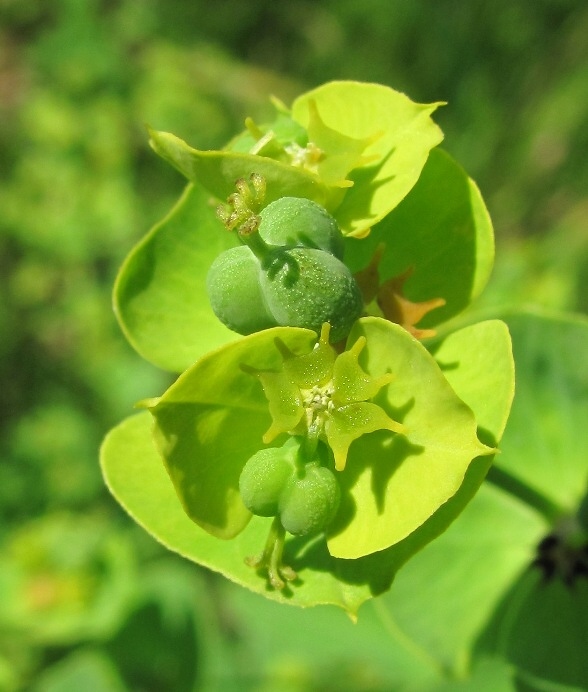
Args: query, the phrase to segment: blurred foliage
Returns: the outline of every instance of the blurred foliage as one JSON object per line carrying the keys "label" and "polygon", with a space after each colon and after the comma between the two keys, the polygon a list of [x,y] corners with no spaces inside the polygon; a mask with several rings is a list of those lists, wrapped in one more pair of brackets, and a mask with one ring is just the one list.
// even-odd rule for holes
{"label": "blurred foliage", "polygon": [[[421,101],[448,100],[436,117],[446,134],[445,146],[478,181],[494,218],[498,239],[498,260],[493,282],[477,306],[489,311],[504,303],[529,303],[557,309],[588,310],[588,16],[588,6],[581,0],[441,0],[364,0],[225,1],[213,4],[200,0],[0,0],[0,549],[0,689],[60,692],[71,690],[311,689],[375,690],[394,685],[394,652],[389,650],[378,619],[368,613],[356,628],[337,615],[283,612],[168,555],[127,522],[106,493],[98,471],[97,450],[104,431],[130,412],[134,401],[164,390],[167,378],[136,356],[120,335],[110,308],[111,288],[118,265],[133,243],[168,210],[184,183],[147,149],[144,124],[174,132],[200,149],[219,147],[241,128],[245,114],[260,122],[270,115],[268,93],[289,101],[302,90],[334,78],[383,82]],[[313,632],[288,647],[289,636],[299,628]],[[327,644],[328,667],[318,654],[317,641]],[[404,661],[416,681],[421,667]]]}

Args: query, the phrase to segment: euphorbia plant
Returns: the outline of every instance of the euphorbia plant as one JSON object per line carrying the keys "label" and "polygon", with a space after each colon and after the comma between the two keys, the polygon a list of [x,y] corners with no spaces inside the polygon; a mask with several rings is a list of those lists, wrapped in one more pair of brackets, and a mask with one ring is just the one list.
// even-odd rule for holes
{"label": "euphorbia plant", "polygon": [[[513,393],[513,368],[508,331],[502,321],[487,321],[450,333],[439,328],[476,298],[488,278],[493,258],[492,225],[477,187],[447,154],[436,148],[443,136],[430,116],[439,104],[422,105],[383,85],[334,81],[298,97],[289,109],[277,101],[275,121],[263,126],[252,122],[221,151],[197,151],[169,133],[151,132],[151,146],[191,181],[173,211],[140,242],[123,265],[115,287],[115,308],[125,335],[146,359],[181,375],[163,395],[139,403],[148,410],[126,420],[109,433],[101,451],[105,475],[112,492],[138,522],[170,548],[272,599],[302,605],[334,602],[354,614],[363,601],[388,589],[399,567],[452,523],[476,492],[488,470],[505,425]],[[483,366],[487,361],[500,376],[489,381]]]}

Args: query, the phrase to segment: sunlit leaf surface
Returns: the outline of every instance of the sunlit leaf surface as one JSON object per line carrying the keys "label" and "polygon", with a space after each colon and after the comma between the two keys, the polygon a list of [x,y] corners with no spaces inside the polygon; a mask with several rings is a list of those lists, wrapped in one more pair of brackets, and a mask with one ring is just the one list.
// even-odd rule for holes
{"label": "sunlit leaf surface", "polygon": [[311,117],[313,102],[325,124],[344,135],[358,139],[373,138],[373,142],[362,152],[365,157],[373,157],[373,161],[356,169],[350,176],[354,183],[347,191],[340,206],[335,210],[334,214],[345,233],[360,237],[387,214],[402,200],[417,181],[430,150],[442,141],[442,132],[430,117],[440,104],[416,104],[403,94],[383,85],[343,81],[327,83],[298,97],[292,105],[292,117],[307,128]]}
{"label": "sunlit leaf surface", "polygon": [[[388,549],[354,560],[333,558],[322,539],[293,538],[286,542],[285,558],[299,574],[299,580],[283,593],[268,588],[266,579],[244,564],[244,557],[258,553],[263,545],[270,521],[253,517],[244,530],[231,540],[216,538],[190,520],[181,504],[152,438],[152,417],[146,413],[125,420],[108,435],[102,450],[102,464],[107,483],[117,499],[139,523],[172,550],[224,574],[234,581],[276,600],[304,606],[326,603],[336,604],[354,614],[362,602],[388,589],[395,573],[409,557],[444,530],[463,509],[477,489],[486,471],[490,457],[482,456],[472,463],[458,492],[407,538]],[[179,417],[188,427],[179,434],[190,433],[202,453],[202,444],[207,438],[212,444],[209,465],[214,463],[214,440],[224,449],[242,439],[253,446],[255,433],[240,427],[232,442],[230,426],[224,428],[226,404],[222,388],[218,393],[218,399],[194,405],[194,391],[201,391],[194,376],[187,376],[172,387],[169,405],[181,407],[183,398],[196,409],[197,416]],[[509,342],[501,322],[494,327],[483,326],[465,329],[460,346],[472,339],[480,344],[476,329],[486,329],[485,343],[489,353],[502,353],[508,363]],[[219,353],[228,352],[228,360],[211,356],[198,372],[212,383],[225,366],[236,360],[232,347],[223,349]],[[254,394],[255,378],[248,384],[246,379],[233,389],[234,401],[245,401]],[[496,388],[495,396],[502,401],[503,411],[509,408],[512,382]],[[486,425],[495,425],[494,434],[498,438],[504,413],[486,417]],[[267,413],[256,423],[260,437],[270,419]],[[240,451],[230,470],[235,476],[244,456]],[[469,419],[473,416],[467,407],[459,402],[454,405]],[[468,456],[486,450],[481,444],[474,442]],[[261,364],[263,356],[258,354],[252,364]],[[219,486],[216,480],[212,485],[212,496]],[[410,344],[417,343],[406,334]],[[260,341],[268,336],[255,335]],[[300,330],[277,330],[286,333]],[[368,319],[366,330],[373,321]],[[214,471],[210,465],[206,473]]]}
{"label": "sunlit leaf surface", "polygon": [[134,249],[121,267],[114,290],[114,307],[120,323],[129,341],[144,358],[165,369],[178,372],[184,370],[200,356],[219,345],[237,337],[218,320],[210,308],[205,281],[209,266],[220,252],[237,244],[232,235],[225,230],[217,218],[207,192],[189,185],[175,207]]}
{"label": "sunlit leaf surface", "polygon": [[413,269],[404,287],[406,296],[413,301],[426,301],[436,298],[443,298],[447,304],[433,310],[418,323],[419,327],[428,327],[437,325],[462,311],[482,290],[488,279],[494,261],[494,246],[492,225],[482,197],[476,185],[453,159],[442,150],[434,149],[430,154],[419,179],[403,201],[375,227],[367,238],[359,241],[352,238],[347,240],[346,259],[354,272],[367,266],[380,243],[386,246],[379,267],[380,283]]}

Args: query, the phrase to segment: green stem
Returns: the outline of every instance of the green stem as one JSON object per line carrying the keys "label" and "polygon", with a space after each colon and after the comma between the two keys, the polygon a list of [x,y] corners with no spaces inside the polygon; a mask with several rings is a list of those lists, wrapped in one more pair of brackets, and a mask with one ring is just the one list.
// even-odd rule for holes
{"label": "green stem", "polygon": [[509,472],[495,466],[491,466],[487,476],[486,480],[534,509],[545,518],[551,526],[568,513],[565,509],[555,502],[539,491],[533,488],[509,473]]}
{"label": "green stem", "polygon": [[273,525],[275,528],[275,540],[268,566],[268,575],[270,583],[278,590],[283,589],[285,585],[283,580],[291,581],[297,578],[296,573],[289,566],[282,564],[282,558],[285,542],[285,530],[282,526],[279,517],[275,517]]}
{"label": "green stem", "polygon": [[250,248],[253,253],[262,264],[265,261],[270,253],[272,248],[264,241],[256,230],[249,232],[239,232],[238,234],[241,241]]}
{"label": "green stem", "polygon": [[308,428],[307,434],[301,447],[301,453],[300,455],[304,462],[313,461],[316,456],[321,428],[320,424],[315,419]]}
{"label": "green stem", "polygon": [[285,541],[285,530],[282,525],[278,516],[276,516],[271,525],[264,549],[261,555],[257,557],[249,557],[245,559],[245,563],[249,566],[257,569],[262,568],[267,569],[270,584],[277,590],[282,590],[285,586],[284,581],[294,581],[297,577],[296,572],[288,566],[282,564],[282,557]]}

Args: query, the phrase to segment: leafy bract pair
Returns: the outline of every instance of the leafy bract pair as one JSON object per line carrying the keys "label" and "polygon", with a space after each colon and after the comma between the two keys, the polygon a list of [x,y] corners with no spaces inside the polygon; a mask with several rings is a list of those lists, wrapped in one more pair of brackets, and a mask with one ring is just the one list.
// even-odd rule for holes
{"label": "leafy bract pair", "polygon": [[[435,147],[443,137],[429,116],[439,104],[419,105],[385,86],[336,81],[300,96],[289,111],[279,103],[275,123],[261,127],[248,120],[247,130],[222,151],[201,153],[170,134],[151,132],[151,146],[192,181],[174,210],[141,241],[124,263],[115,286],[115,308],[125,334],[143,356],[162,367],[183,373],[163,396],[142,403],[151,411],[128,419],[110,433],[103,446],[102,461],[107,482],[117,498],[140,523],[172,549],[270,597],[302,605],[337,603],[353,614],[364,600],[388,588],[398,567],[450,524],[480,486],[504,426],[512,397],[513,377],[508,331],[497,320],[461,330],[427,348],[412,336],[416,322],[426,333],[463,309],[482,289],[493,261],[492,227],[478,189],[457,164]],[[312,359],[320,335],[298,327],[274,327],[239,338],[216,320],[208,304],[204,277],[216,255],[236,243],[216,219],[210,196],[221,201],[234,190],[235,181],[254,173],[266,179],[266,204],[285,196],[310,198],[328,209],[346,235],[344,259],[351,271],[362,273],[374,302],[352,328],[340,355],[323,343],[329,366],[327,374],[303,373],[304,387],[291,370]],[[285,591],[267,590],[266,581],[244,564],[243,558],[258,551],[270,520],[251,516],[239,495],[239,476],[247,460],[273,438],[280,445],[305,416],[295,391],[327,386],[346,394],[333,399],[334,415],[324,422],[322,441],[333,449],[341,492],[340,508],[325,537],[298,537],[287,540],[284,554],[299,578]],[[400,307],[399,325],[387,319],[392,298]],[[431,304],[436,308],[424,315],[410,306]]]}
{"label": "leafy bract pair", "polygon": [[267,180],[267,203],[286,196],[303,197],[314,200],[334,214],[343,232],[348,235],[362,237],[403,199],[416,182],[431,149],[442,141],[442,132],[429,117],[440,104],[418,105],[402,94],[381,85],[334,81],[296,98],[290,111],[278,103],[278,116],[272,125],[260,129],[249,122],[249,130],[233,141],[225,151],[203,152],[192,148],[173,134],[151,131],[151,144],[155,151],[173,165],[190,180],[201,185],[216,198],[223,200],[232,193],[236,179],[247,178],[253,170]]}
{"label": "leafy bract pair", "polygon": [[[359,321],[354,335],[367,338],[361,363],[376,376],[382,375],[381,356],[392,349],[392,358],[400,365],[381,405],[396,412],[414,398],[414,404],[402,419],[404,424],[419,436],[403,438],[380,432],[362,436],[351,445],[345,472],[341,474],[344,500],[338,524],[331,529],[327,547],[320,541],[293,539],[286,543],[286,557],[301,579],[290,592],[268,591],[265,581],[243,563],[243,558],[259,551],[272,520],[252,517],[243,505],[237,490],[241,467],[260,446],[261,437],[272,422],[260,383],[237,366],[243,362],[260,369],[280,369],[282,356],[273,343],[276,335],[293,350],[308,349],[315,336],[299,329],[279,328],[251,335],[206,356],[183,374],[161,399],[151,402],[157,423],[154,441],[152,417],[146,412],[125,420],[108,435],[101,454],[108,486],[130,514],[166,546],[272,599],[302,605],[333,602],[354,614],[362,602],[388,588],[396,571],[416,552],[448,526],[478,490],[492,458],[476,438],[475,415],[488,440],[499,438],[505,425],[513,379],[508,332],[501,322],[491,321],[463,329],[444,340],[436,355],[447,376],[434,358],[399,327],[374,317]],[[182,509],[170,478],[187,504]],[[481,362],[488,363],[483,373],[473,378]],[[168,473],[160,459],[163,451]]]}

